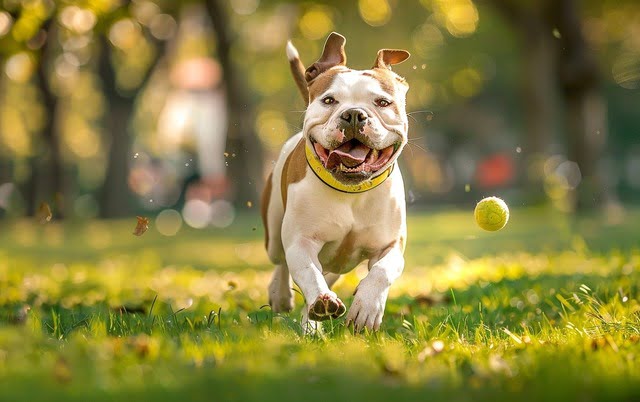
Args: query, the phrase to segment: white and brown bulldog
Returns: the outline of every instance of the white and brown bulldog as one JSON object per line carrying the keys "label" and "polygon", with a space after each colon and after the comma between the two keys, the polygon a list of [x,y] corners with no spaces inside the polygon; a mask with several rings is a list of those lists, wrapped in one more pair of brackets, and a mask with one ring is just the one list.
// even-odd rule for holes
{"label": "white and brown bulldog", "polygon": [[402,175],[395,162],[407,141],[408,124],[404,101],[409,86],[404,79],[391,71],[391,66],[408,59],[408,51],[384,49],[379,51],[372,69],[360,71],[346,68],[345,37],[333,32],[327,39],[321,58],[305,70],[293,45],[288,42],[287,53],[296,83],[308,103],[302,131],[285,142],[272,174],[268,178],[262,197],[262,212],[269,258],[276,266],[269,288],[269,302],[274,312],[290,311],[293,307],[291,276],[302,292],[306,301],[302,322],[304,330],[317,329],[317,321],[338,318],[346,312],[346,306],[330,288],[341,275],[348,272],[364,260],[368,260],[369,273],[358,285],[346,320],[358,329],[378,330],[381,323],[390,286],[402,273],[404,265],[403,253],[406,242],[405,195]]}

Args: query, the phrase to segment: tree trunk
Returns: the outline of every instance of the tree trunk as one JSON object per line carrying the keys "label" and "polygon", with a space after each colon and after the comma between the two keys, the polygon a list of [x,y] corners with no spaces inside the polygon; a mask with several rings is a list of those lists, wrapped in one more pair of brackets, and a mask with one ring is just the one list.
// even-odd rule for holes
{"label": "tree trunk", "polygon": [[235,158],[229,159],[229,174],[232,184],[235,188],[235,198],[242,202],[257,199],[257,184],[262,182],[262,150],[255,131],[255,105],[243,78],[243,66],[234,64],[231,57],[231,49],[235,46],[236,36],[232,31],[229,25],[229,16],[225,1],[215,0],[206,0],[206,6],[213,25],[217,47],[218,56],[223,70],[224,86],[227,102],[228,123],[227,144],[228,152],[237,154]]}
{"label": "tree trunk", "polygon": [[565,120],[568,142],[568,158],[578,164],[583,179],[571,196],[574,208],[585,209],[601,206],[601,201],[609,201],[615,197],[615,191],[607,191],[605,182],[598,171],[598,165],[603,155],[608,131],[606,101],[601,93],[599,72],[597,62],[584,37],[578,8],[574,0],[557,0],[552,2],[549,11],[549,19],[558,29],[560,37],[557,43],[557,74],[565,105]]}
{"label": "tree trunk", "polygon": [[496,9],[519,36],[522,46],[521,60],[522,64],[520,89],[522,96],[522,113],[524,125],[524,135],[522,151],[524,162],[520,167],[526,174],[526,188],[529,200],[534,202],[546,200],[543,188],[544,181],[543,162],[549,155],[551,142],[556,138],[557,106],[557,98],[555,74],[555,56],[551,33],[552,29],[546,22],[544,16],[547,5],[543,0],[535,8],[514,0],[490,0],[489,3]]}
{"label": "tree trunk", "polygon": [[110,137],[110,142],[108,149],[107,167],[100,195],[100,210],[102,218],[116,218],[130,215],[133,197],[128,186],[128,179],[131,144],[131,136],[129,130],[129,124],[131,120],[134,103],[134,97],[125,95],[118,92],[117,88],[115,71],[110,60],[110,46],[107,39],[103,38],[100,58],[99,71],[103,81],[104,93],[107,99],[108,107],[105,119],[105,127]]}
{"label": "tree trunk", "polygon": [[64,188],[64,166],[61,153],[59,133],[56,129],[55,120],[55,115],[57,107],[57,98],[50,90],[48,76],[48,60],[52,44],[55,39],[55,32],[54,25],[49,21],[43,27],[47,32],[47,41],[42,50],[41,57],[38,64],[37,73],[39,89],[46,112],[46,120],[42,132],[42,143],[38,144],[36,150],[36,155],[32,160],[32,177],[28,192],[28,215],[34,215],[40,202],[53,203],[56,212],[55,217],[60,219],[65,215],[63,202],[65,193]]}
{"label": "tree trunk", "polygon": [[523,71],[521,75],[521,85],[523,97],[523,119],[525,126],[525,137],[523,149],[524,163],[524,168],[527,173],[527,184],[530,200],[536,201],[545,199],[543,188],[544,181],[543,162],[549,156],[551,143],[556,136],[556,103],[557,95],[555,90],[553,45],[550,40],[550,35],[545,32],[545,27],[538,24],[527,28],[523,35],[523,43],[526,49],[523,53]]}

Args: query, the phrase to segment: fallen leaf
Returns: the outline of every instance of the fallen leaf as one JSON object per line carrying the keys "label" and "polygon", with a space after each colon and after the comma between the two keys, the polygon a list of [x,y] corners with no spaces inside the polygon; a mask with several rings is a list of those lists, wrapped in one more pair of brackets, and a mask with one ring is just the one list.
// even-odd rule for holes
{"label": "fallen leaf", "polygon": [[52,212],[50,207],[48,203],[44,202],[42,202],[39,207],[37,212],[36,215],[37,220],[42,224],[44,224],[48,222],[52,219]]}
{"label": "fallen leaf", "polygon": [[439,294],[422,294],[415,296],[414,301],[419,305],[432,306],[438,304],[445,304],[450,302],[451,300],[450,296]]}
{"label": "fallen leaf", "polygon": [[134,235],[139,236],[143,235],[148,229],[149,227],[149,219],[145,217],[137,216],[137,224],[133,232]]}

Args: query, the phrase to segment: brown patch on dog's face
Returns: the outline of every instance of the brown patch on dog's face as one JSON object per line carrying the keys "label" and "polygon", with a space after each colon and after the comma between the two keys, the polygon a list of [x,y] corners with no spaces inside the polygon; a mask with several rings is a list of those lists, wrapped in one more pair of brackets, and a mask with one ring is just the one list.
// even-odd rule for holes
{"label": "brown patch on dog's face", "polygon": [[281,182],[281,194],[284,207],[286,211],[288,186],[300,181],[305,177],[307,169],[307,163],[305,153],[305,139],[301,138],[300,142],[296,146],[287,158],[283,167]]}
{"label": "brown patch on dog's face", "polygon": [[309,102],[311,103],[319,96],[325,93],[332,84],[337,74],[351,70],[345,67],[339,66],[331,69],[325,72],[312,81],[309,87]]}
{"label": "brown patch on dog's face", "polygon": [[[362,75],[368,75],[373,77],[379,81],[381,88],[391,96],[394,100],[400,88],[407,90],[409,86],[405,79],[392,72],[391,70],[383,68],[374,68],[374,69],[365,71]],[[391,106],[396,113],[400,113],[397,102],[394,102]]]}
{"label": "brown patch on dog's face", "polygon": [[265,184],[262,194],[261,199],[261,213],[264,229],[265,227],[265,248],[268,250],[269,235],[268,228],[267,216],[268,212],[270,197],[271,199],[273,173],[270,173]]}

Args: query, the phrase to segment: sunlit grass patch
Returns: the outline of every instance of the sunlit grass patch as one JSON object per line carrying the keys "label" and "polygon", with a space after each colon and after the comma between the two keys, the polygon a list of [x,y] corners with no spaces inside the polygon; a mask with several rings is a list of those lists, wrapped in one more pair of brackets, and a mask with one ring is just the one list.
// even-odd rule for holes
{"label": "sunlit grass patch", "polygon": [[[633,246],[639,230],[631,222],[611,227],[594,217],[572,221],[553,220],[551,231],[542,211],[516,211],[510,227],[490,236],[478,231],[467,213],[445,213],[411,216],[406,272],[392,288],[381,332],[356,334],[340,320],[325,323],[323,333],[303,337],[299,321],[302,298],[296,293],[296,310],[290,314],[273,314],[266,304],[270,267],[262,250],[262,234],[253,228],[257,217],[245,216],[228,231],[185,231],[174,237],[165,237],[151,229],[141,237],[132,236],[132,222],[91,222],[89,226],[54,223],[49,227],[18,221],[0,235],[0,400],[181,400],[190,399],[299,400],[355,399],[514,400],[635,400],[640,394],[640,251]],[[367,273],[363,266],[340,279],[335,290],[349,306],[357,282]],[[88,232],[104,238],[88,239]]]}

